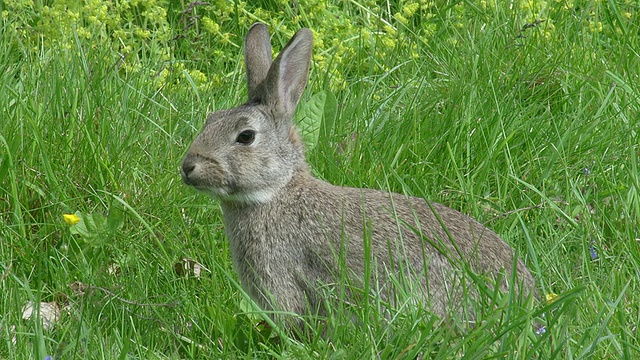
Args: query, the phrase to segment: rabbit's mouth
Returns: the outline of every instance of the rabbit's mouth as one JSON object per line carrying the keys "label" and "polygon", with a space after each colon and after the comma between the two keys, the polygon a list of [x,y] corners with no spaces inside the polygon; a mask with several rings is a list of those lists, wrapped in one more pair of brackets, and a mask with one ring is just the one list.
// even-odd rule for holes
{"label": "rabbit's mouth", "polygon": [[229,191],[223,188],[219,187],[214,187],[206,185],[200,184],[193,184],[185,181],[186,184],[194,188],[199,192],[206,194],[217,200],[223,200],[229,193]]}

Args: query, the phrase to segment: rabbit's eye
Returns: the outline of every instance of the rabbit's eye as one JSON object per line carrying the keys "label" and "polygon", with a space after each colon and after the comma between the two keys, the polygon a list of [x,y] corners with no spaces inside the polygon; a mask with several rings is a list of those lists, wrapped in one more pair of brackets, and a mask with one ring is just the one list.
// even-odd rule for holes
{"label": "rabbit's eye", "polygon": [[251,130],[245,130],[238,134],[238,135],[236,139],[236,142],[244,145],[249,145],[254,141],[255,137],[255,131]]}

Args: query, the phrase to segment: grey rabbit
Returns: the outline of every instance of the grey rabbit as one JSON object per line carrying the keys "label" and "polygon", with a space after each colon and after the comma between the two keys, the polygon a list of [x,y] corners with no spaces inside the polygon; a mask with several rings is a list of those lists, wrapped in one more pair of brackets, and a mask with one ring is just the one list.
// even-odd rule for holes
{"label": "grey rabbit", "polygon": [[[424,294],[421,298],[433,313],[442,317],[458,313],[460,290],[455,290],[456,284],[460,285],[456,264],[466,264],[476,274],[499,281],[501,291],[512,285],[526,293],[535,293],[533,276],[520,259],[515,261],[512,249],[495,233],[468,216],[442,205],[419,198],[376,190],[336,186],[313,177],[305,159],[303,143],[292,121],[297,105],[308,82],[313,40],[312,31],[301,28],[273,61],[269,34],[265,24],[255,23],[248,32],[245,47],[248,93],[248,102],[238,107],[209,114],[203,129],[190,146],[181,164],[181,175],[184,183],[208,194],[220,202],[234,266],[242,286],[255,302],[265,310],[303,315],[323,310],[327,303],[325,286],[344,282],[345,273],[353,284],[371,284],[372,291],[391,301],[393,296],[394,279],[406,279]],[[517,278],[515,284],[508,284],[515,263]],[[287,323],[283,319],[275,316],[276,322]]]}

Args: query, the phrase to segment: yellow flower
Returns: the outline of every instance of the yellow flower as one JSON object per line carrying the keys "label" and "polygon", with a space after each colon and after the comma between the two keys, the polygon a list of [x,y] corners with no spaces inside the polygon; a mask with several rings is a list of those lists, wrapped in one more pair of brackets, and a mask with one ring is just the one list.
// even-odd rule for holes
{"label": "yellow flower", "polygon": [[420,7],[420,4],[416,3],[411,3],[413,4],[405,4],[407,5],[403,6],[402,11],[403,15],[408,18],[412,17]]}
{"label": "yellow flower", "polygon": [[76,214],[63,214],[63,218],[65,222],[69,225],[73,225],[77,224],[80,220],[80,216],[79,218]]}
{"label": "yellow flower", "polygon": [[545,295],[546,302],[549,304],[555,302],[559,297],[560,296],[554,293],[549,293]]}
{"label": "yellow flower", "polygon": [[218,24],[208,17],[204,16],[202,19],[202,24],[205,30],[212,34],[216,34],[220,31],[220,27],[219,24]]}
{"label": "yellow flower", "polygon": [[399,13],[395,13],[394,16],[395,19],[399,22],[405,25],[409,24],[408,23],[408,20],[403,15]]}
{"label": "yellow flower", "polygon": [[151,37],[151,33],[149,30],[140,28],[136,28],[134,31],[134,34],[143,39],[147,39]]}
{"label": "yellow flower", "polygon": [[208,82],[207,81],[207,77],[205,74],[198,70],[194,69],[195,70],[188,70],[189,75],[193,80],[196,84],[200,84]]}
{"label": "yellow flower", "polygon": [[590,21],[589,24],[589,30],[592,32],[602,32],[603,28],[603,26],[602,22],[598,21]]}

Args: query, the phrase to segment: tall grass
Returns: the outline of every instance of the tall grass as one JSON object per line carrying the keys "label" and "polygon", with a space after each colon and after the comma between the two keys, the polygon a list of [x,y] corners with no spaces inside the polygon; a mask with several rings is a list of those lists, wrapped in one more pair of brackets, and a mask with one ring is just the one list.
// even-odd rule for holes
{"label": "tall grass", "polygon": [[[631,359],[639,354],[640,289],[638,133],[640,129],[640,47],[637,5],[587,2],[546,7],[531,19],[519,4],[471,2],[436,5],[420,24],[394,22],[393,13],[402,13],[402,1],[374,7],[367,2],[332,3],[355,24],[370,24],[367,19],[376,16],[397,26],[397,34],[381,33],[371,41],[365,40],[365,30],[353,27],[343,39],[350,63],[322,47],[302,104],[318,91],[328,91],[337,98],[337,115],[324,140],[307,153],[315,174],[335,184],[378,188],[425,197],[468,213],[495,230],[516,249],[537,278],[540,294],[559,294],[553,303],[522,303],[509,296],[486,296],[475,328],[435,318],[426,309],[400,306],[389,313],[377,298],[359,305],[341,303],[327,316],[331,334],[298,341],[269,326],[238,285],[230,262],[219,209],[213,201],[182,186],[177,168],[182,155],[201,126],[207,112],[240,104],[245,96],[241,49],[227,50],[224,61],[203,57],[196,66],[217,84],[203,87],[190,67],[171,67],[177,63],[192,64],[189,58],[167,60],[150,48],[137,55],[135,70],[117,48],[96,46],[73,31],[65,33],[67,46],[58,48],[43,41],[35,49],[3,19],[0,44],[0,310],[0,358],[145,358],[512,358],[571,359],[576,358]],[[47,330],[40,321],[21,319],[26,302],[54,302],[63,308],[59,321]],[[73,235],[61,215],[75,212],[96,223],[89,236]],[[192,259],[206,267],[201,277],[179,275],[174,269],[183,259]],[[215,53],[217,42],[186,37],[208,54]],[[323,23],[306,13],[301,22],[324,34]],[[533,318],[546,323],[546,334],[533,335]],[[274,29],[274,38],[286,41],[288,34]],[[161,76],[159,63],[173,70]],[[342,297],[335,288],[326,297]],[[238,37],[247,30],[237,23]],[[178,24],[178,15],[167,16]]]}

